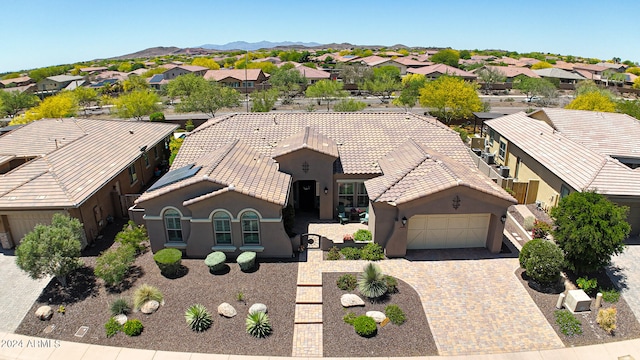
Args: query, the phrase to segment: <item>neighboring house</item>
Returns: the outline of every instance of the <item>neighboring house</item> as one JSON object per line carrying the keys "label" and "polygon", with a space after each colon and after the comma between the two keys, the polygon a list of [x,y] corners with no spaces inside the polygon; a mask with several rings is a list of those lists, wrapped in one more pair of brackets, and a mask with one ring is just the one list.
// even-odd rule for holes
{"label": "neighboring house", "polygon": [[67,88],[71,83],[79,84],[84,83],[84,79],[82,76],[60,75],[48,77],[38,82],[37,85],[38,92],[44,94],[54,94],[62,90]]}
{"label": "neighboring house", "polygon": [[562,69],[563,70],[570,71],[570,72],[574,70],[574,63],[570,63],[563,61],[558,60],[555,64],[552,64],[554,68]]}
{"label": "neighboring house", "polygon": [[220,70],[209,70],[205,73],[204,78],[211,81],[215,81],[221,84],[235,89],[242,93],[250,93],[257,90],[262,90],[266,88],[266,84],[265,83],[268,78],[261,69],[222,69]]}
{"label": "neighboring house", "polygon": [[[630,135],[612,141],[614,134],[608,138],[596,139],[592,142],[588,139],[581,139],[576,131],[578,124],[568,125],[574,120],[580,118],[572,114],[555,113],[561,109],[545,109],[529,116],[522,112],[484,122],[488,128],[486,142],[489,152],[495,153],[495,160],[498,164],[508,167],[509,176],[513,178],[513,189],[519,202],[528,204],[536,203],[545,210],[555,206],[561,198],[575,191],[593,190],[604,195],[612,201],[630,208],[628,220],[635,235],[640,231],[640,170],[631,168],[618,160],[606,154],[619,144],[624,143]],[[562,121],[554,123],[556,127],[561,123],[561,127],[574,129],[566,134],[549,125],[546,121],[535,119],[534,117],[547,118],[557,118],[564,117]],[[583,120],[581,129],[589,131],[589,127],[584,124],[589,120]],[[602,118],[602,126],[614,120]],[[626,119],[619,126],[628,127]],[[613,128],[608,127],[605,133]],[[635,133],[637,129],[629,129]],[[628,149],[629,145],[622,145]],[[621,149],[616,152],[627,151]]]}
{"label": "neighboring house", "polygon": [[477,171],[467,148],[456,132],[432,118],[403,113],[249,113],[212,119],[187,135],[170,171],[136,201],[136,212],[143,212],[153,252],[168,247],[183,249],[189,257],[204,257],[213,251],[223,251],[234,257],[245,250],[258,251],[262,257],[292,257],[294,248],[283,227],[283,209],[291,204],[298,213],[308,213],[325,220],[336,219],[338,206],[369,212],[369,225],[374,241],[382,246],[389,257],[403,257],[408,249],[486,247],[493,253],[501,250],[503,226],[502,218],[515,200],[490,179]]}
{"label": "neighboring house", "polygon": [[0,137],[0,241],[4,247],[9,248],[20,241],[37,224],[49,224],[54,213],[64,213],[80,220],[84,227],[84,246],[92,242],[111,219],[126,216],[128,204],[133,204],[133,198],[128,198],[127,194],[139,194],[153,178],[155,168],[168,158],[167,145],[176,125],[157,123],[64,118],[66,119],[45,119],[33,122]]}
{"label": "neighboring house", "polygon": [[95,75],[95,79],[97,80],[112,79],[116,79],[120,81],[123,81],[128,79],[128,73],[121,72],[117,71],[106,71]]}
{"label": "neighboring house", "polygon": [[87,67],[83,68],[79,68],[80,72],[85,73],[89,74],[87,75],[97,74],[108,70],[108,68],[106,67]]}
{"label": "neighboring house", "polygon": [[156,74],[146,80],[149,83],[150,87],[156,90],[160,90],[162,86],[168,84],[168,80],[165,79],[163,74]]}
{"label": "neighboring house", "polygon": [[417,68],[407,69],[408,73],[420,74],[424,75],[428,79],[436,79],[443,75],[454,76],[459,77],[467,81],[474,81],[478,78],[476,74],[443,64],[436,64]]}
{"label": "neighboring house", "polygon": [[599,66],[614,70],[621,73],[625,72],[628,66],[627,65],[618,63],[601,62],[594,65]]}
{"label": "neighboring house", "polygon": [[169,81],[179,76],[187,74],[194,74],[198,76],[203,76],[209,69],[205,67],[193,65],[180,65],[169,69],[163,73],[164,79]]}
{"label": "neighboring house", "polygon": [[532,71],[542,78],[549,79],[558,79],[560,89],[574,90],[577,82],[585,79],[582,75],[575,73],[556,68],[546,68],[542,69],[534,70]]}
{"label": "neighboring house", "polygon": [[263,62],[269,62],[275,65],[282,63],[282,61],[280,58],[276,57],[267,57],[265,58],[255,59],[251,61],[254,62],[258,63]]}
{"label": "neighboring house", "polygon": [[506,79],[505,83],[513,83],[516,77],[523,75],[532,78],[540,78],[540,76],[530,69],[525,67],[507,66],[494,66],[486,65],[477,69],[473,70],[473,73],[477,73],[479,71],[484,68],[490,69],[498,71],[504,75]]}
{"label": "neighboring house", "polygon": [[[602,76],[605,71],[609,70],[609,68],[607,67],[597,65],[587,64],[580,64],[576,63],[578,64],[574,64],[574,70],[584,70],[594,75]],[[590,77],[586,76],[584,76],[588,78]]]}
{"label": "neighboring house", "polygon": [[331,73],[320,69],[311,68],[295,62],[294,67],[298,71],[299,71],[302,76],[307,79],[307,84],[313,84],[321,80],[329,80],[331,77]]}
{"label": "neighboring house", "polygon": [[385,66],[392,66],[398,68],[401,76],[407,74],[407,66],[399,62],[394,59],[381,57],[374,55],[369,57],[361,58],[357,58],[349,62],[356,62],[368,66],[372,68],[377,68]]}
{"label": "neighboring house", "polygon": [[433,65],[433,63],[420,61],[410,57],[405,57],[403,58],[398,58],[394,59],[394,61],[401,64],[406,66],[408,68],[406,69],[413,68],[418,68],[426,66]]}
{"label": "neighboring house", "polygon": [[35,93],[37,90],[37,84],[32,83],[27,85],[14,87],[0,88],[0,91],[10,92],[31,93]]}
{"label": "neighboring house", "polygon": [[12,78],[10,79],[0,80],[0,88],[20,87],[29,85],[34,83],[33,79],[32,79],[28,76],[21,76],[23,77]]}

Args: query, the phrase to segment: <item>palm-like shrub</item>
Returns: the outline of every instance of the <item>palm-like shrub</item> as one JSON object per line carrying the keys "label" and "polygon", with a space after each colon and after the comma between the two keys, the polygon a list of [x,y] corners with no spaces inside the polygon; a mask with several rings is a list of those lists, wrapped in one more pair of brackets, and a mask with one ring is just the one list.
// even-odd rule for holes
{"label": "palm-like shrub", "polygon": [[137,310],[141,308],[143,304],[150,300],[155,300],[161,303],[163,299],[162,293],[155,287],[147,284],[143,284],[135,290],[133,298],[134,302],[134,308]]}
{"label": "palm-like shrub", "polygon": [[186,310],[185,314],[185,318],[187,323],[193,331],[200,332],[204,331],[210,328],[212,322],[212,318],[210,314],[204,306],[200,304],[196,304],[191,306]]}
{"label": "palm-like shrub", "polygon": [[263,338],[267,336],[272,332],[272,328],[267,314],[262,312],[257,312],[248,315],[246,319],[246,329],[249,334],[257,338]]}
{"label": "palm-like shrub", "polygon": [[111,305],[110,309],[112,316],[114,316],[122,314],[126,315],[131,311],[131,307],[129,303],[126,299],[122,298],[117,298]]}
{"label": "palm-like shrub", "polygon": [[366,297],[373,300],[383,296],[387,291],[387,285],[383,274],[379,266],[373,263],[369,263],[365,267],[363,271],[359,276],[358,281],[358,289],[361,294]]}

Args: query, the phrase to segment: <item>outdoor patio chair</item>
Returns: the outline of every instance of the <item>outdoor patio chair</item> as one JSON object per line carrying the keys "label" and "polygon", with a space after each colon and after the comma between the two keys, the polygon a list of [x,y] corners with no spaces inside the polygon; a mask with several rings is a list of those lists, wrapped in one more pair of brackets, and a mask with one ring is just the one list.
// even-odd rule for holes
{"label": "outdoor patio chair", "polygon": [[366,212],[361,213],[360,216],[360,223],[363,224],[368,224],[369,219],[368,206],[365,211]]}
{"label": "outdoor patio chair", "polygon": [[340,202],[337,208],[336,208],[338,215],[338,219],[341,225],[349,222],[349,218],[346,214],[344,205],[341,203]]}

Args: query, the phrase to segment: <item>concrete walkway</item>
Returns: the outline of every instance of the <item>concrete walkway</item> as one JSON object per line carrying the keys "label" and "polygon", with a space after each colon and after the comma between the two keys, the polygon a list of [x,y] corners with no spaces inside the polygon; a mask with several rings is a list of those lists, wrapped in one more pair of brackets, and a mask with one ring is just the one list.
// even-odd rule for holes
{"label": "concrete walkway", "polygon": [[618,285],[627,303],[637,318],[640,319],[640,270],[639,266],[640,262],[640,240],[637,236],[627,241],[628,245],[624,252],[617,256],[613,257],[612,262],[612,266],[608,268],[607,272],[612,281]]}

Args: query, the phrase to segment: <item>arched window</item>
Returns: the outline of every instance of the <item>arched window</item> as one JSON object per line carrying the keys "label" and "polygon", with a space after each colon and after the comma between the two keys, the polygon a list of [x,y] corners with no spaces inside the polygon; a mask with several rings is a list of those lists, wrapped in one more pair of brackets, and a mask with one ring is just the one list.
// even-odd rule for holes
{"label": "arched window", "polygon": [[167,242],[183,242],[181,222],[181,215],[178,211],[171,209],[164,211],[164,220],[167,237]]}
{"label": "arched window", "polygon": [[227,213],[222,211],[217,211],[213,216],[213,222],[215,241],[216,245],[228,245],[232,244],[231,227],[230,217]]}
{"label": "arched window", "polygon": [[255,245],[260,244],[259,221],[259,217],[254,211],[248,211],[243,213],[241,219],[242,229],[243,243],[246,245]]}

